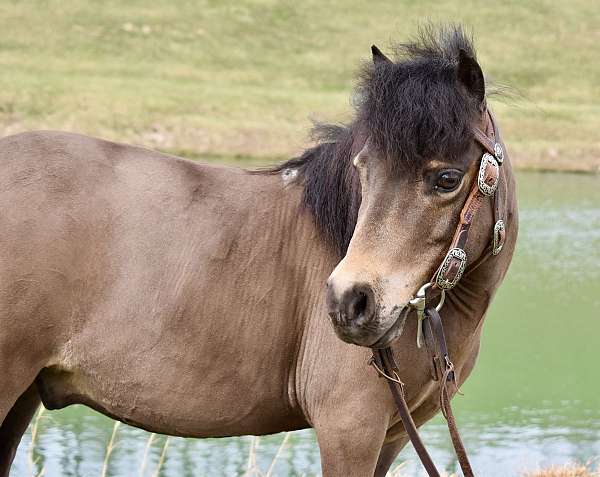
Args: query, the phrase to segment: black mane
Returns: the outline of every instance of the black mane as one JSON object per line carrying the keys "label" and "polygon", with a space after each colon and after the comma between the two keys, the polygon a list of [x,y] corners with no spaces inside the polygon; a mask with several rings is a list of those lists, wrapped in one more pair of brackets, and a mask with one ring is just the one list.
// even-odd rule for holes
{"label": "black mane", "polygon": [[475,53],[471,41],[459,26],[437,29],[428,27],[421,30],[416,40],[395,46],[395,60],[371,62],[363,66],[355,94],[356,116],[348,125],[317,125],[313,132],[317,145],[302,154],[274,168],[270,172],[279,172],[288,169],[297,169],[300,180],[304,181],[303,203],[312,213],[326,240],[343,256],[346,252],[355,227],[360,200],[360,185],[351,163],[353,157],[362,147],[367,139],[386,163],[391,173],[413,170],[427,158],[442,157],[450,159],[459,157],[465,153],[472,139],[471,126],[479,111],[477,102],[459,82],[457,75],[458,58],[461,51],[475,58]]}

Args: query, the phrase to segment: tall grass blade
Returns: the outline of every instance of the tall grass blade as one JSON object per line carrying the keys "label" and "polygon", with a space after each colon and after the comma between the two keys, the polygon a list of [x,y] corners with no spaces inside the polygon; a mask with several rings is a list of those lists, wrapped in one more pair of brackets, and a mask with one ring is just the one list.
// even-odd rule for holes
{"label": "tall grass blade", "polygon": [[140,468],[140,477],[143,477],[145,472],[149,451],[156,435],[155,433],[151,433],[147,441],[144,452],[143,457],[143,459]]}
{"label": "tall grass blade", "polygon": [[256,459],[260,438],[259,436],[253,436],[250,447],[249,451],[246,471],[243,475],[243,477],[249,477],[256,476],[261,477],[262,475],[260,471],[257,466],[257,459]]}
{"label": "tall grass blade", "polygon": [[102,468],[101,477],[106,477],[107,473],[109,458],[114,449],[115,445],[115,440],[117,431],[120,425],[120,421],[115,421],[113,428],[112,434],[107,447],[105,457]]}
{"label": "tall grass blade", "polygon": [[162,466],[164,462],[169,442],[170,437],[167,437],[163,446],[163,448],[158,462],[157,467],[153,475],[153,477],[158,477]]}
{"label": "tall grass blade", "polygon": [[39,457],[34,459],[34,453],[39,430],[39,424],[43,414],[45,410],[44,406],[40,406],[37,412],[34,420],[32,424],[31,435],[31,440],[28,452],[28,464],[31,476],[34,477],[41,477],[45,471],[44,466],[37,474],[37,464],[39,460]]}
{"label": "tall grass blade", "polygon": [[282,442],[277,451],[273,459],[265,476],[266,477],[271,477],[277,460],[285,447],[290,437],[290,432],[286,432]]}

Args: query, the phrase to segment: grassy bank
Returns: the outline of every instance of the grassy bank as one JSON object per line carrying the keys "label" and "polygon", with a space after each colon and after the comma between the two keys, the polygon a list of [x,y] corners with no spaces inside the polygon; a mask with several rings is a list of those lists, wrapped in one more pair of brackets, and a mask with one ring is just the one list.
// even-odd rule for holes
{"label": "grassy bank", "polygon": [[517,164],[522,168],[600,170],[600,85],[600,37],[598,8],[593,0],[508,2],[491,5],[485,2],[427,1],[338,2],[253,0],[240,1],[127,1],[81,2],[74,0],[27,0],[20,2],[1,2],[0,16],[0,134],[35,128],[67,129],[193,155],[252,157],[261,164],[298,152],[306,143],[310,116],[328,120],[344,120],[350,115],[349,97],[359,60],[366,59],[372,42],[389,51],[390,39],[406,39],[423,19],[435,21],[462,21],[475,33],[481,63],[490,77],[517,88],[523,97],[506,104],[495,104]]}

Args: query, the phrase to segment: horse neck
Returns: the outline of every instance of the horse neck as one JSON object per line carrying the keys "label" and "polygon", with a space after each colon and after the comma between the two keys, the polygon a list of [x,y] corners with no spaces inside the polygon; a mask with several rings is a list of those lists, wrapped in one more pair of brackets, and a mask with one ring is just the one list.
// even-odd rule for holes
{"label": "horse neck", "polygon": [[283,170],[279,175],[283,187],[277,198],[268,207],[273,220],[269,221],[269,231],[265,227],[265,223],[261,224],[260,234],[271,236],[274,241],[269,258],[278,272],[284,274],[276,280],[293,281],[294,297],[292,306],[301,321],[310,317],[314,310],[322,307],[323,292],[327,278],[339,260],[335,248],[323,237],[323,233],[317,226],[313,215],[303,203],[304,186],[300,177],[292,179],[288,184],[290,170]]}
{"label": "horse neck", "polygon": [[299,157],[290,160],[274,169],[273,172],[298,175],[298,183],[303,186],[302,206],[312,214],[313,221],[320,232],[320,239],[328,245],[336,254],[339,261],[345,254],[354,230],[361,200],[360,191],[360,184],[357,173],[352,165],[352,158],[362,146],[353,127],[328,128],[323,126],[322,130],[318,129],[318,133],[324,136],[319,144],[307,150]]}

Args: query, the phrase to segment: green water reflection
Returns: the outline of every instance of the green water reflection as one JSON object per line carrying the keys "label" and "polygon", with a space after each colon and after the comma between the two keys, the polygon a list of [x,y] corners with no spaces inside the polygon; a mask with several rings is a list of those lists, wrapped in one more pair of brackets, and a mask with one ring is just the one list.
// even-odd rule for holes
{"label": "green water reflection", "polygon": [[[487,320],[479,363],[464,389],[465,396],[455,399],[458,415],[468,448],[472,451],[474,464],[481,474],[494,477],[518,475],[524,469],[574,460],[585,461],[600,455],[600,389],[598,368],[600,339],[600,176],[523,173],[518,176],[520,201],[521,231],[516,255],[507,279],[496,299]],[[39,441],[34,455],[38,472],[44,465],[46,476],[81,476],[100,475],[106,445],[112,430],[112,421],[81,407],[74,407],[49,414],[40,423]],[[160,476],[239,475],[246,469],[250,438],[197,440],[171,439]],[[277,465],[275,475],[319,474],[319,456],[312,431],[302,431],[293,434]],[[109,475],[139,475],[148,433],[122,425],[117,434],[117,446],[109,464]],[[440,418],[424,426],[424,437],[433,449],[434,458],[450,471],[455,471],[449,441]],[[260,439],[257,463],[265,472],[283,437],[274,436]],[[28,452],[30,437],[28,432],[19,450],[12,476],[31,475]],[[145,475],[152,475],[157,465],[165,437],[158,437],[151,447]],[[399,460],[408,460],[406,475],[423,475],[410,448],[401,453]]]}

